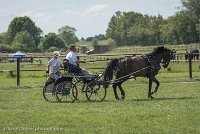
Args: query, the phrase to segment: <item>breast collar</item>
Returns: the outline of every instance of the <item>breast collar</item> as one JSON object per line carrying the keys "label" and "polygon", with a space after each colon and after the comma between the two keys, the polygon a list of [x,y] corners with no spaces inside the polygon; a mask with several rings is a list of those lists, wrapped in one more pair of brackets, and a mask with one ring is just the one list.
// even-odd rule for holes
{"label": "breast collar", "polygon": [[142,56],[145,60],[147,66],[151,66],[151,63],[150,56],[146,55],[142,55]]}

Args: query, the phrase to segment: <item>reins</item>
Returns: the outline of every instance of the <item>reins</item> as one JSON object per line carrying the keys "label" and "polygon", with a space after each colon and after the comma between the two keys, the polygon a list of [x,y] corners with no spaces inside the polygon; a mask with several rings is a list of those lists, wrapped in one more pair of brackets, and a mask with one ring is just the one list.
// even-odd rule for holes
{"label": "reins", "polygon": [[[117,83],[124,81],[123,79],[122,81],[122,79],[130,77],[130,76],[142,71],[151,67],[152,66],[149,66],[145,67],[136,71],[124,76],[114,80],[104,81],[104,82],[112,84]],[[129,79],[135,78],[134,77],[134,76],[130,78]]]}

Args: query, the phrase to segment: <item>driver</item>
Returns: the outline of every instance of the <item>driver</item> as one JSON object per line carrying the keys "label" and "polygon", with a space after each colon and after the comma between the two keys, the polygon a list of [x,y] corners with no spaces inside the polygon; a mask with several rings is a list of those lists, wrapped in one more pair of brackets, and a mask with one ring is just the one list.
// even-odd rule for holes
{"label": "driver", "polygon": [[95,77],[96,76],[90,73],[86,70],[82,68],[79,67],[79,63],[86,63],[83,61],[78,60],[78,59],[75,53],[76,51],[76,46],[73,44],[72,43],[69,47],[70,50],[66,57],[66,58],[69,63],[69,67],[71,71],[72,72],[78,74],[80,74],[89,78]]}

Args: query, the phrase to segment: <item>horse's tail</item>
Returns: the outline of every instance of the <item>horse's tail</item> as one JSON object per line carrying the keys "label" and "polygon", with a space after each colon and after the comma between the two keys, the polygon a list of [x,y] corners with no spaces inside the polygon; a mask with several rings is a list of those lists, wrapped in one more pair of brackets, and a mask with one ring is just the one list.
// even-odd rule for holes
{"label": "horse's tail", "polygon": [[106,82],[111,80],[112,80],[113,76],[113,71],[115,68],[119,59],[115,58],[116,59],[113,59],[109,62],[107,67],[104,72],[104,80],[106,83],[105,86],[108,87],[109,83],[110,82]]}

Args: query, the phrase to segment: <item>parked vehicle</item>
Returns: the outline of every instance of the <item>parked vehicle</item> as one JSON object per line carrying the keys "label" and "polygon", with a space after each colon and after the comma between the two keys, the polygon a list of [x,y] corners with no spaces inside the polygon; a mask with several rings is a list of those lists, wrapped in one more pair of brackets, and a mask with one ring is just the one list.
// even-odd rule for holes
{"label": "parked vehicle", "polygon": [[94,50],[88,50],[90,51],[86,51],[86,54],[91,55],[89,54],[94,54]]}
{"label": "parked vehicle", "polygon": [[9,54],[8,59],[9,62],[15,62],[17,59],[17,57],[21,57],[20,61],[21,59],[21,62],[32,62],[33,60],[33,58],[27,56],[24,52],[20,51],[17,52],[13,54]]}

